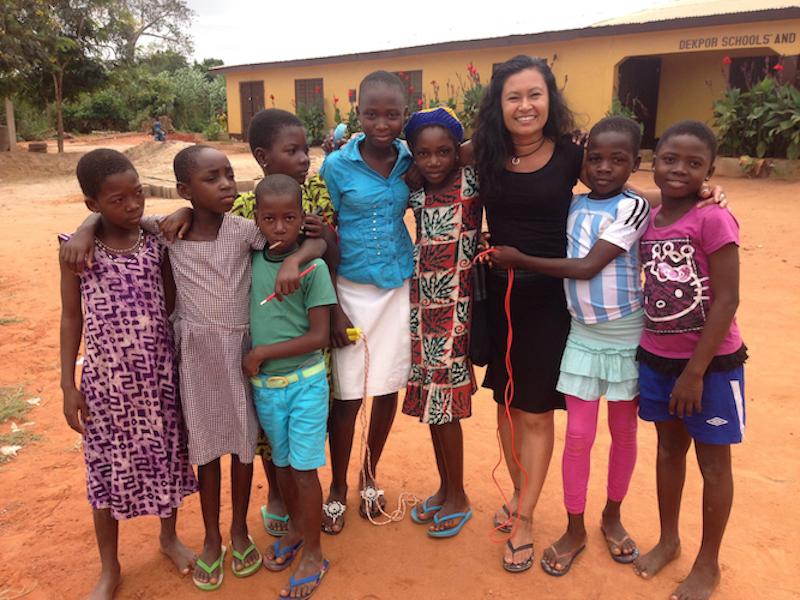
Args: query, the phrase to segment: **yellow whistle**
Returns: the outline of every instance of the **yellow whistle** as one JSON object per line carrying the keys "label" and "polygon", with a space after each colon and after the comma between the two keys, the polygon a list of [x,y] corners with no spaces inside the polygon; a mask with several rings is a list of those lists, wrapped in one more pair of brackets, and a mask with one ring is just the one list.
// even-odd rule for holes
{"label": "yellow whistle", "polygon": [[347,328],[346,331],[349,341],[357,341],[361,336],[361,329],[357,327]]}

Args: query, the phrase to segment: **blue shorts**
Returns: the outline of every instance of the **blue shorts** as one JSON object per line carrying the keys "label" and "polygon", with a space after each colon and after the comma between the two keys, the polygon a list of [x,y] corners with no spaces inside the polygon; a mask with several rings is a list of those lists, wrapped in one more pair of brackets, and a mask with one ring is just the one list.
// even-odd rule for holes
{"label": "blue shorts", "polygon": [[327,428],[329,390],[324,360],[316,365],[300,369],[284,376],[270,376],[262,374],[252,379],[254,404],[262,427],[272,446],[272,461],[278,467],[290,466],[297,470],[313,470],[325,465],[325,444]]}
{"label": "blue shorts", "polygon": [[[744,367],[740,366],[730,371],[710,372],[703,377],[702,409],[701,413],[683,417],[682,420],[688,432],[693,439],[702,443],[723,445],[741,443],[745,427]],[[670,396],[678,376],[662,374],[641,361],[639,367],[639,385],[640,389],[639,410],[640,418],[647,421],[660,422],[679,419],[668,412]]]}

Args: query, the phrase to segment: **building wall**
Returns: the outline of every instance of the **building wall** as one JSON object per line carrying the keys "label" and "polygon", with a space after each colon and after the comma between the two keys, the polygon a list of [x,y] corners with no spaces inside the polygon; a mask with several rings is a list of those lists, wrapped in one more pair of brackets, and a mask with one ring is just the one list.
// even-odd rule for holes
{"label": "building wall", "polygon": [[264,80],[265,106],[294,110],[294,79],[323,77],[324,106],[328,123],[333,124],[333,95],[337,96],[344,118],[348,113],[347,89],[357,88],[361,77],[374,70],[405,71],[421,70],[425,97],[431,99],[433,92],[431,81],[437,81],[441,86],[440,99],[445,101],[445,85],[448,81],[456,87],[467,78],[466,66],[471,61],[478,70],[484,83],[488,81],[493,65],[518,54],[545,56],[553,67],[559,85],[563,86],[570,105],[577,114],[580,126],[589,127],[609,110],[614,92],[616,65],[628,56],[664,55],[659,100],[657,128],[659,132],[677,116],[710,119],[711,104],[725,89],[720,67],[722,56],[748,49],[770,50],[783,55],[800,55],[800,19],[694,28],[603,37],[583,38],[553,43],[520,45],[474,50],[443,52],[321,65],[282,67],[226,72],[229,133],[242,134],[239,83],[243,81]]}

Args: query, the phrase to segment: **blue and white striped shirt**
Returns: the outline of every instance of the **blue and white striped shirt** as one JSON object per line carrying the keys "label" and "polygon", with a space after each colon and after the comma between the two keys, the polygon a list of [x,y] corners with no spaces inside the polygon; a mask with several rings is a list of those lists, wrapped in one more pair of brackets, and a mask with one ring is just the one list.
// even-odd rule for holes
{"label": "blue and white striped shirt", "polygon": [[649,222],[650,207],[647,201],[633,192],[626,190],[616,196],[603,200],[592,199],[586,194],[577,195],[572,199],[567,222],[567,258],[584,258],[598,241],[603,240],[626,250],[620,254],[590,280],[565,279],[565,290],[569,311],[576,320],[587,325],[615,320],[631,314],[642,307],[642,292],[638,243]]}

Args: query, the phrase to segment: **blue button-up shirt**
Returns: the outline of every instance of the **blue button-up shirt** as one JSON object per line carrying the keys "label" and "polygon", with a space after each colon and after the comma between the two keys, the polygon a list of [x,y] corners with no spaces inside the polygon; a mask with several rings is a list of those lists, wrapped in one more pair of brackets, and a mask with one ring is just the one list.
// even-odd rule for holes
{"label": "blue button-up shirt", "polygon": [[413,244],[403,219],[409,201],[409,189],[402,178],[412,162],[411,154],[405,145],[397,139],[393,143],[399,155],[389,177],[385,178],[365,163],[360,152],[360,146],[365,137],[362,133],[340,149],[327,157],[320,171],[338,215],[339,237],[341,260],[338,272],[341,276],[357,283],[369,284],[382,288],[398,288],[413,274]]}

